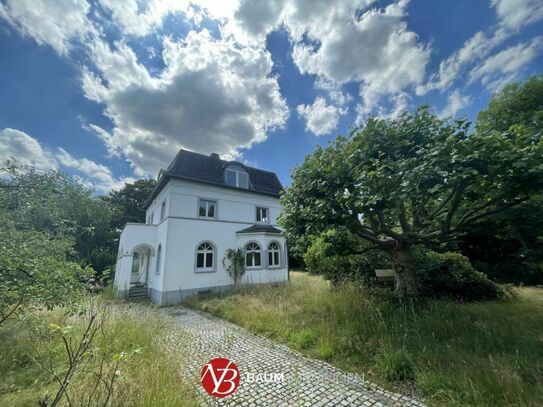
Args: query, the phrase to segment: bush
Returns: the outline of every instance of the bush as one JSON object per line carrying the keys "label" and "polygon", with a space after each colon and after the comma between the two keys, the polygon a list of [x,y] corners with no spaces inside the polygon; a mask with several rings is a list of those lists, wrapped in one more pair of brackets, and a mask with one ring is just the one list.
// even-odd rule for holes
{"label": "bush", "polygon": [[321,275],[335,285],[345,281],[355,281],[373,284],[377,284],[375,273],[376,268],[390,267],[390,260],[386,254],[377,250],[371,249],[371,245],[353,236],[346,229],[338,228],[329,230],[316,237],[312,237],[312,242],[303,257],[308,273]]}
{"label": "bush", "polygon": [[491,280],[484,274],[474,269],[468,258],[458,253],[449,252],[443,253],[438,253],[421,248],[417,248],[414,252],[416,273],[419,286],[423,295],[431,297],[445,297],[463,301],[468,301],[485,300],[503,298],[507,291],[500,285]]}

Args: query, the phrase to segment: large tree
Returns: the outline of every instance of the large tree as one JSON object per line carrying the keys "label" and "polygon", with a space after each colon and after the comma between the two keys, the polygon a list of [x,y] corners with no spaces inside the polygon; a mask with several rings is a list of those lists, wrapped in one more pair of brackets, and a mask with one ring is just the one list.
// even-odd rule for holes
{"label": "large tree", "polygon": [[323,230],[332,225],[344,225],[355,235],[391,255],[396,276],[396,293],[401,296],[418,294],[410,248],[417,244],[432,244],[458,232],[466,225],[473,224],[526,201],[543,187],[543,145],[540,132],[515,129],[501,132],[493,131],[481,131],[474,134],[469,133],[470,123],[464,120],[445,120],[434,115],[428,107],[422,106],[413,114],[406,113],[396,119],[383,119],[371,118],[362,126],[354,130],[348,138],[340,137],[326,148],[317,148],[292,174],[292,185],[282,197],[283,211],[281,220],[290,242],[296,244],[297,239]]}
{"label": "large tree", "polygon": [[144,204],[157,184],[154,179],[142,179],[136,181],[133,183],[126,183],[123,188],[122,188],[117,191],[112,191],[105,199],[115,205],[119,210],[119,216],[115,218],[114,225],[116,228],[121,229],[128,222],[133,222],[140,223],[145,222],[145,209],[143,208]]}
{"label": "large tree", "polygon": [[[541,193],[527,201],[496,216],[487,219],[480,224],[470,225],[463,236],[456,242],[462,253],[469,257],[478,268],[499,281],[533,284],[541,284],[543,280],[543,190]],[[476,132],[518,132],[535,133],[543,131],[543,74],[529,78],[522,83],[507,85],[493,97],[488,107],[478,114],[476,124]]]}
{"label": "large tree", "polygon": [[117,234],[111,225],[118,216],[117,207],[96,196],[72,177],[59,171],[40,171],[10,160],[0,170],[0,210],[12,220],[16,228],[23,230],[32,229],[39,232],[45,232],[53,238],[62,239],[67,238],[72,241],[74,250],[70,257],[82,264],[91,264],[99,273],[114,262],[116,250],[114,241]]}

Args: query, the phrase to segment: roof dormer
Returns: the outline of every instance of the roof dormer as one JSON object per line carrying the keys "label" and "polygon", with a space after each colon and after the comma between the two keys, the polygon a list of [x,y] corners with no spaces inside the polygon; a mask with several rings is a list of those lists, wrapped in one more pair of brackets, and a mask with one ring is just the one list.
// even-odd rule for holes
{"label": "roof dormer", "polygon": [[249,187],[249,175],[245,169],[242,166],[234,164],[229,164],[225,166],[224,173],[225,183],[230,186],[239,188],[248,189]]}

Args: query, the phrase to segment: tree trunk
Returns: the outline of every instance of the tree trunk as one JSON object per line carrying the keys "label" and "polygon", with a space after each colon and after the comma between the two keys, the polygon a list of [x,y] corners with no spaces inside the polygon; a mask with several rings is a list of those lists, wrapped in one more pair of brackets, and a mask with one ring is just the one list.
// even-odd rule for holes
{"label": "tree trunk", "polygon": [[413,259],[411,254],[409,248],[400,248],[394,250],[392,253],[392,258],[395,274],[395,291],[398,296],[402,298],[405,297],[410,297],[418,295],[415,272],[413,266]]}

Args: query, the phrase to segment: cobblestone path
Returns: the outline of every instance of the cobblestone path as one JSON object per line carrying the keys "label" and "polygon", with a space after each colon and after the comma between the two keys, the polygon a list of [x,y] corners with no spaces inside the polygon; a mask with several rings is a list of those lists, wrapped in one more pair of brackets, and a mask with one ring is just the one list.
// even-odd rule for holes
{"label": "cobblestone path", "polygon": [[[386,391],[354,374],[346,373],[324,362],[307,358],[299,353],[265,338],[254,335],[240,327],[207,314],[181,307],[157,309],[167,319],[169,327],[167,336],[161,339],[168,352],[177,352],[183,355],[184,369],[182,373],[185,379],[193,380],[202,398],[203,404],[215,406],[385,406],[425,406],[422,402],[397,394]],[[232,396],[221,399],[207,395],[199,383],[199,376],[203,365],[211,359],[217,357],[228,358],[236,364],[241,374],[240,386]],[[266,380],[274,373],[283,374],[283,379],[275,382],[264,381],[248,383],[249,373],[267,375]]]}

